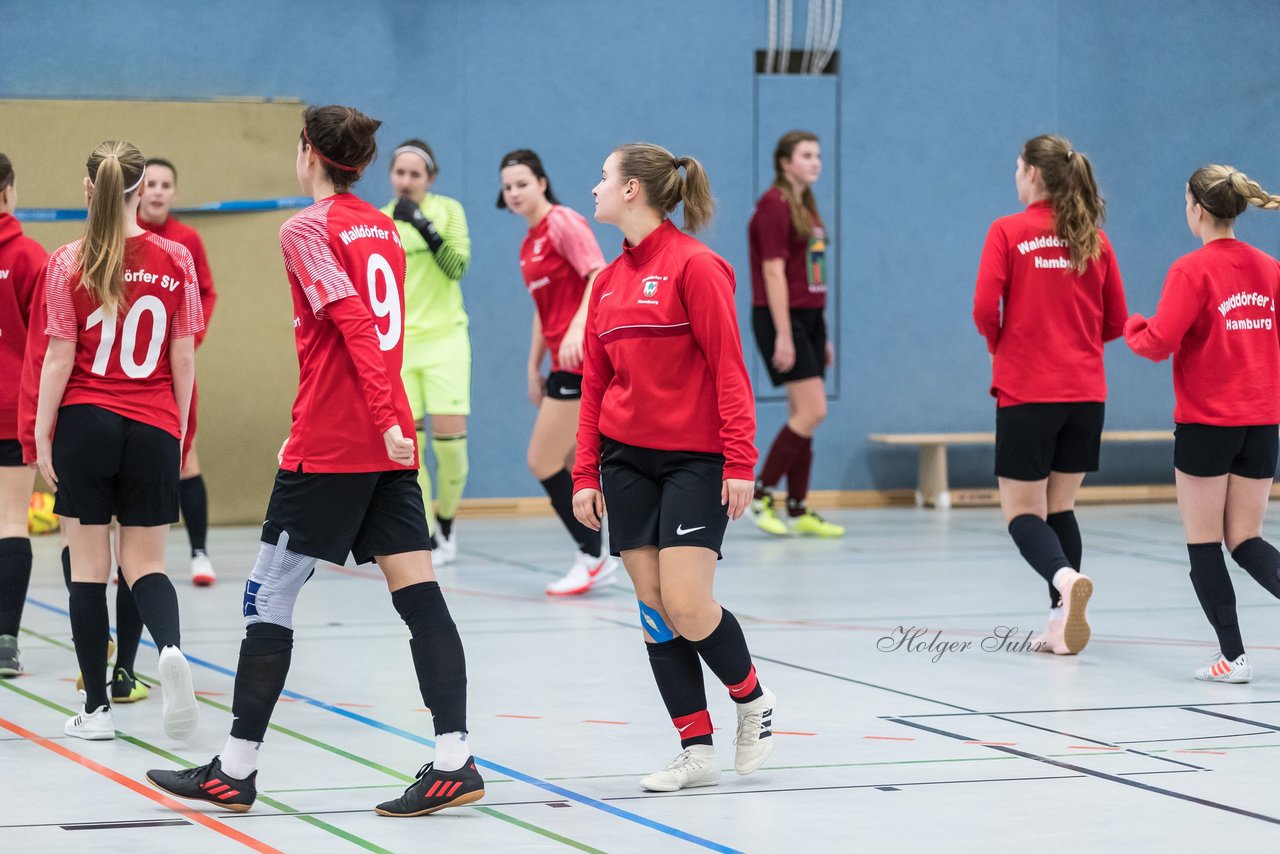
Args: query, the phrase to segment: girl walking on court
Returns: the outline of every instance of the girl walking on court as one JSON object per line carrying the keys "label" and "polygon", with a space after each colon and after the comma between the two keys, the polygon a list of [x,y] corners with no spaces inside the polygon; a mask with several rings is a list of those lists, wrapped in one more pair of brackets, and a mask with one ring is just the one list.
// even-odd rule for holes
{"label": "girl walking on court", "polygon": [[454,522],[469,472],[467,422],[470,411],[471,349],[468,319],[459,282],[469,267],[471,248],[465,213],[459,201],[430,192],[440,172],[432,147],[420,139],[409,139],[393,150],[390,171],[396,200],[384,206],[383,212],[394,218],[406,254],[404,367],[402,377],[415,423],[419,450],[424,450],[430,433],[438,483],[436,507],[433,513],[431,480],[423,461],[418,477],[437,545],[433,555],[437,564],[449,564],[457,558],[458,545]]}
{"label": "girl walking on court", "polygon": [[0,678],[17,677],[21,671],[18,636],[31,573],[32,555],[28,526],[28,509],[36,473],[24,464],[18,429],[19,384],[13,380],[21,375],[28,333],[37,300],[37,281],[47,256],[38,242],[24,235],[20,224],[13,214],[17,204],[14,166],[6,155],[0,153],[0,374],[10,378],[0,386]]}
{"label": "girl walking on court", "polygon": [[293,611],[302,588],[321,560],[341,565],[352,554],[358,563],[375,561],[385,577],[394,607],[411,631],[410,648],[423,703],[432,711],[437,751],[401,796],[375,807],[380,815],[415,816],[480,800],[485,790],[467,745],[465,660],[461,640],[433,572],[428,524],[418,481],[412,417],[399,376],[403,349],[405,257],[392,220],[349,191],[376,154],[375,133],[381,123],[347,106],[308,107],[297,150],[296,173],[302,191],[317,201],[288,219],[279,238],[292,294],[300,379],[290,434],[279,454],[280,465],[264,522],[258,558],[246,583],[243,604],[246,629],[236,673],[231,730],[222,754],[204,766],[180,771],[152,770],[147,780],[170,794],[246,812],[255,801],[258,753],[289,672],[293,643]]}
{"label": "girl walking on court", "polygon": [[177,520],[179,460],[195,374],[194,336],[205,327],[191,254],[179,244],[146,232],[136,222],[145,162],[137,148],[124,141],[107,141],[96,147],[88,159],[85,186],[88,213],[85,237],[53,252],[42,274],[49,341],[41,370],[34,428],[36,461],[43,477],[56,491],[55,509],[65,527],[71,558],[70,620],[81,673],[86,675],[84,712],[68,720],[63,730],[70,736],[93,740],[113,739],[115,732],[106,686],[99,677],[107,665],[108,615],[105,592],[112,565],[110,522],[118,520],[118,554],[124,579],[158,650],[165,732],[172,738],[189,738],[199,719],[189,667],[180,650],[179,610],[175,591],[164,570],[164,549],[170,525]]}
{"label": "girl walking on court", "polygon": [[[191,253],[200,287],[200,299],[207,329],[196,336],[196,348],[201,346],[212,318],[217,296],[203,243],[197,231],[170,214],[177,191],[177,169],[170,161],[160,158],[150,158],[147,162],[138,222],[144,229],[181,244]],[[193,387],[187,434],[184,439],[182,465],[179,484],[180,510],[191,548],[191,579],[194,586],[207,586],[215,583],[216,575],[207,550],[208,506],[207,492],[195,443],[197,425],[198,387]]]}
{"label": "girl walking on court", "polygon": [[996,399],[996,466],[1001,505],[1010,534],[1025,560],[1046,580],[1051,607],[1046,629],[1032,641],[1042,653],[1077,654],[1091,637],[1085,608],[1093,590],[1092,580],[1081,573],[1082,541],[1073,506],[1086,472],[1097,471],[1106,396],[1103,346],[1122,334],[1127,311],[1118,265],[1109,241],[1100,228],[1105,209],[1089,160],[1062,137],[1044,135],[1028,140],[1016,162],[1015,185],[1026,211],[995,220],[988,233],[978,272],[973,315],[980,333],[985,337],[993,367],[991,393]]}
{"label": "girl walking on court", "polygon": [[[496,206],[523,216],[530,226],[520,248],[520,270],[535,305],[528,368],[528,395],[538,411],[526,458],[531,472],[543,485],[557,514],[577,546],[577,555],[566,575],[545,588],[550,595],[577,595],[617,582],[618,559],[603,553],[601,532],[584,526],[574,515],[571,471],[582,390],[583,341],[592,283],[606,263],[587,221],[575,211],[558,203],[537,153],[524,149],[510,152],[502,158],[500,172],[502,187]],[[542,376],[542,360],[550,353],[550,376]]]}
{"label": "girl walking on court", "polygon": [[638,596],[642,631],[655,680],[683,747],[671,765],[640,780],[650,792],[718,784],[720,776],[703,682],[702,660],[725,685],[737,711],[735,770],[744,775],[759,769],[771,751],[774,695],[759,681],[740,624],[712,595],[715,571],[728,521],[740,518],[751,500],[755,459],[753,398],[743,358],[735,310],[733,269],[720,256],[675,226],[666,216],[683,203],[685,229],[694,233],[709,221],[714,208],[707,176],[699,162],[651,144],[634,142],[615,149],[603,164],[602,179],[594,189],[596,220],[617,226],[625,236],[621,255],[596,278],[587,323],[583,391],[574,474],[574,512],[582,524],[599,531],[608,503],[611,552],[620,555]]}
{"label": "girl walking on court", "polygon": [[1168,271],[1156,313],[1148,319],[1136,314],[1125,324],[1125,339],[1136,353],[1157,362],[1173,355],[1175,443],[1174,456],[1177,499],[1186,535],[1192,586],[1219,643],[1220,655],[1193,675],[1199,680],[1242,683],[1253,678],[1237,618],[1235,594],[1222,552],[1223,540],[1235,561],[1266,590],[1280,599],[1280,553],[1260,535],[1276,469],[1280,407],[1280,331],[1275,304],[1280,294],[1280,261],[1234,237],[1234,221],[1250,204],[1269,210],[1280,209],[1280,196],[1271,195],[1233,166],[1209,165],[1196,170],[1186,185],[1186,223],[1204,246],[1178,259]]}
{"label": "girl walking on court", "polygon": [[[834,361],[834,350],[828,336],[825,311],[830,243],[812,188],[821,173],[821,155],[818,136],[806,131],[791,131],[780,138],[774,152],[775,182],[760,199],[748,226],[755,338],[773,385],[786,388],[789,417],[773,441],[755,485],[752,508],[757,527],[769,534],[784,536],[791,533],[824,537],[843,537],[844,528],[823,519],[805,506],[813,460],[813,435],[826,416],[825,372]],[[778,516],[772,491],[784,475],[787,479],[786,523]]]}

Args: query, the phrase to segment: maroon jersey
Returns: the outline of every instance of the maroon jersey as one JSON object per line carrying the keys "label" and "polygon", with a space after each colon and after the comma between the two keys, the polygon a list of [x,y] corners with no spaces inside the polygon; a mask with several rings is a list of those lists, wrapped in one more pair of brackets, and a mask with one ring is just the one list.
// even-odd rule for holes
{"label": "maroon jersey", "polygon": [[405,438],[416,434],[400,375],[403,351],[405,254],[395,224],[387,216],[353,194],[342,193],[318,201],[291,217],[280,229],[280,242],[293,297],[295,338],[300,369],[299,387],[292,411],[292,426],[282,465],[287,470],[321,473],[386,471],[418,466],[398,467],[387,456],[383,433],[398,423]]}
{"label": "maroon jersey", "polygon": [[827,284],[827,258],[830,252],[829,239],[821,218],[812,213],[813,234],[807,241],[797,233],[792,220],[790,208],[781,190],[773,186],[760,198],[749,224],[749,244],[753,305],[761,308],[768,305],[762,265],[765,260],[783,259],[788,289],[788,305],[793,309],[825,307]]}
{"label": "maroon jersey", "polygon": [[[564,370],[559,364],[559,348],[573,318],[580,306],[590,272],[605,267],[603,255],[585,218],[572,209],[556,204],[538,224],[529,229],[520,249],[520,267],[527,288],[534,300],[540,319],[544,340],[550,352],[552,372]],[[572,373],[582,373],[580,367]]]}
{"label": "maroon jersey", "polygon": [[76,267],[81,240],[62,247],[51,256],[44,271],[48,335],[76,342],[75,360],[61,404],[92,404],[181,437],[181,427],[169,356],[170,339],[196,335],[204,326],[196,276],[190,253],[179,244],[148,233],[127,239],[123,274],[126,285],[125,301],[115,312],[107,313],[80,284],[80,275]]}
{"label": "maroon jersey", "polygon": [[0,384],[0,439],[15,439],[18,435],[18,383],[14,381],[22,372],[28,331],[37,292],[36,284],[47,255],[39,243],[24,235],[18,221],[9,214],[0,214],[0,374],[7,380]]}

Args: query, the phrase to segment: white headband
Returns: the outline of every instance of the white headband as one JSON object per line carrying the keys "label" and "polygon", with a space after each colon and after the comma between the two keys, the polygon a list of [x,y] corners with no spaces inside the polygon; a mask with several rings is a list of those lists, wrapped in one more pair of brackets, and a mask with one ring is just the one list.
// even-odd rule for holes
{"label": "white headband", "polygon": [[393,153],[393,162],[396,157],[403,153],[414,153],[421,157],[425,162],[429,172],[435,172],[436,168],[435,164],[430,154],[422,148],[412,145],[404,145],[395,149]]}
{"label": "white headband", "polygon": [[124,190],[124,194],[127,195],[136,189],[142,184],[145,177],[145,167],[142,174],[139,178],[133,185],[129,187]]}

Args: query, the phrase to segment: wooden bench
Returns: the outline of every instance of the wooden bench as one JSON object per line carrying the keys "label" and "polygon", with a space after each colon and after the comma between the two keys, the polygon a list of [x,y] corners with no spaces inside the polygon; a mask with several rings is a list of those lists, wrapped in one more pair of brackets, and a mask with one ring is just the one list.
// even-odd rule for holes
{"label": "wooden bench", "polygon": [[[998,503],[995,489],[969,490],[953,493],[948,484],[947,448],[951,445],[995,445],[995,432],[971,432],[965,433],[893,434],[869,434],[868,442],[890,446],[915,446],[918,450],[918,482],[916,492],[916,506],[943,508],[954,506],[978,505]],[[1134,443],[1173,442],[1173,430],[1129,430],[1103,431],[1102,443]],[[1140,487],[1144,492],[1140,495],[1129,496],[1126,487],[1109,487],[1117,498],[1144,500],[1165,498],[1164,493],[1172,491],[1171,487]]]}

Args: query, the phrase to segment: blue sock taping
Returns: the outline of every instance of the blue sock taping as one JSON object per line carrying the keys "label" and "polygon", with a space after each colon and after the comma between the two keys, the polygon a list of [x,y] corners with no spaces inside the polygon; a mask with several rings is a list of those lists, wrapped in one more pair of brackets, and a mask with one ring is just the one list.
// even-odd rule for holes
{"label": "blue sock taping", "polygon": [[665,623],[658,611],[648,606],[643,601],[638,601],[642,626],[656,642],[661,643],[673,640],[676,635]]}

